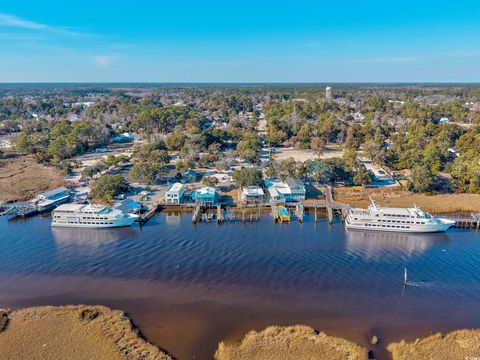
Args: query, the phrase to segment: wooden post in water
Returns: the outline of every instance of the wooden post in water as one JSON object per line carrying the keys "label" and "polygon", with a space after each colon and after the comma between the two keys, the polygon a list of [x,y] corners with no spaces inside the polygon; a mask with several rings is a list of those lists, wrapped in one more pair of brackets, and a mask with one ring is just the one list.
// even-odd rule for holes
{"label": "wooden post in water", "polygon": [[404,271],[404,287],[406,287],[408,282],[407,274],[407,270],[405,266]]}
{"label": "wooden post in water", "polygon": [[331,224],[333,223],[333,209],[329,206],[327,207],[328,217],[328,223]]}
{"label": "wooden post in water", "polygon": [[314,221],[316,224],[317,220],[317,205],[315,205],[314,210]]}

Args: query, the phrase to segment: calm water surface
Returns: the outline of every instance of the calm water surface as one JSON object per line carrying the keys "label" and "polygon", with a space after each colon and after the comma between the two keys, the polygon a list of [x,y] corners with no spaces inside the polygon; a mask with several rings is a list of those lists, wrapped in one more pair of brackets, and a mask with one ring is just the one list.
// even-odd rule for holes
{"label": "calm water surface", "polygon": [[[125,310],[148,340],[163,348],[179,359],[211,359],[219,340],[238,340],[250,329],[260,330],[269,325],[306,324],[334,335],[341,336],[373,349],[378,358],[388,358],[384,346],[389,342],[403,338],[412,339],[440,330],[444,331],[467,327],[480,327],[480,234],[473,231],[452,230],[444,234],[412,235],[345,231],[341,223],[329,225],[322,218],[316,225],[308,215],[303,224],[293,222],[288,225],[274,224],[267,214],[259,222],[217,225],[212,223],[192,226],[190,214],[178,215],[161,213],[144,227],[104,230],[50,228],[50,217],[40,217],[19,221],[9,221],[0,217],[0,307],[19,307],[50,304],[56,305],[77,303],[100,304]],[[368,338],[375,333],[382,341],[376,348],[368,344]],[[404,266],[409,270],[409,286],[402,292]]]}

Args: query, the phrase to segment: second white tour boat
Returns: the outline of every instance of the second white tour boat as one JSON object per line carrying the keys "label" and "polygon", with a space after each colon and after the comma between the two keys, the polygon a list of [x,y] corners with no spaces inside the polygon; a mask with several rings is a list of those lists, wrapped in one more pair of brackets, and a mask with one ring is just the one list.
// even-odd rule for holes
{"label": "second white tour boat", "polygon": [[377,205],[371,199],[372,203],[367,209],[355,208],[348,210],[345,220],[345,225],[347,229],[375,230],[378,231],[403,232],[417,233],[442,232],[446,230],[455,224],[454,220],[447,219],[443,218],[435,217],[415,206],[412,208],[384,208]]}

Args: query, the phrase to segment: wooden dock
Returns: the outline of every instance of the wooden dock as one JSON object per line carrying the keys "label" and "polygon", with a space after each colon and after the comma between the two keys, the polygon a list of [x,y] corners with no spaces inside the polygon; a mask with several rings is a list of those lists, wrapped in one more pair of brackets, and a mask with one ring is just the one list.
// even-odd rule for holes
{"label": "wooden dock", "polygon": [[140,216],[140,217],[137,221],[139,222],[141,226],[147,223],[156,213],[158,209],[157,205],[147,212]]}
{"label": "wooden dock", "polygon": [[300,223],[304,222],[303,221],[304,215],[304,207],[303,203],[300,203],[296,205],[295,211],[295,215]]}
{"label": "wooden dock", "polygon": [[444,218],[450,219],[456,221],[452,228],[467,229],[473,229],[477,230],[480,229],[480,214],[476,213],[472,213],[470,217],[463,216],[455,217],[451,217],[447,216]]}
{"label": "wooden dock", "polygon": [[192,223],[195,224],[199,221],[200,221],[203,211],[201,205],[199,204],[197,204],[194,209],[193,213],[192,214]]}
{"label": "wooden dock", "polygon": [[274,222],[278,222],[278,210],[277,205],[276,203],[272,203],[270,204],[273,220]]}

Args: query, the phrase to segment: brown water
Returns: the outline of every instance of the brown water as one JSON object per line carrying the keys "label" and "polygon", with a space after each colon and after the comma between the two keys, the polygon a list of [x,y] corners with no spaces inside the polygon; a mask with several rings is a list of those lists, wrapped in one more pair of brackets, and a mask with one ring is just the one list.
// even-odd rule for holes
{"label": "brown water", "polygon": [[[239,340],[250,329],[260,330],[269,325],[306,324],[331,334],[344,337],[372,349],[379,359],[388,357],[384,347],[388,342],[403,338],[412,339],[440,330],[444,331],[467,327],[480,327],[480,233],[456,230],[441,234],[414,235],[360,232],[346,232],[340,222],[329,226],[324,219],[315,224],[308,215],[304,224],[277,225],[266,214],[259,223],[207,224],[192,225],[190,215],[172,215],[160,214],[143,227],[103,230],[51,229],[49,217],[10,222],[0,217],[0,307],[19,307],[50,304],[101,304],[125,310],[148,340],[163,348],[179,359],[211,359],[219,340]],[[404,265],[409,269],[409,286],[402,292]],[[376,347],[368,344],[368,338],[375,333],[383,341]]]}

